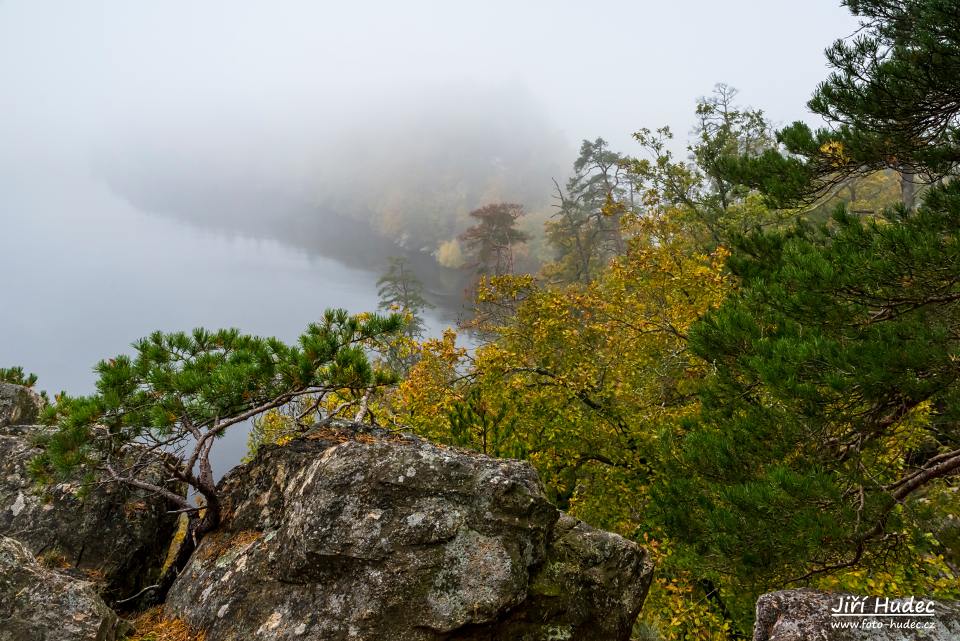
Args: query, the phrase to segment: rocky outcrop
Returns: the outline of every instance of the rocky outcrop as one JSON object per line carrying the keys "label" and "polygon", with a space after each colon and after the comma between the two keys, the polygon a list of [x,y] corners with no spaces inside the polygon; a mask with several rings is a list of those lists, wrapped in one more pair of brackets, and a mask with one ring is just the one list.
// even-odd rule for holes
{"label": "rocky outcrop", "polygon": [[256,460],[231,472],[220,484],[225,516],[221,528],[205,538],[171,590],[165,606],[167,614],[206,631],[208,641],[251,639],[438,641],[627,640],[652,577],[652,564],[642,549],[616,535],[596,530],[559,512],[545,498],[535,471],[527,464],[438,447],[418,439],[354,425],[319,429],[283,447],[264,448]]}
{"label": "rocky outcrop", "polygon": [[0,641],[115,641],[125,629],[125,625],[97,594],[91,583],[66,576],[42,566],[24,545],[11,538],[0,536]]}
{"label": "rocky outcrop", "polygon": [[[29,463],[41,450],[35,444],[44,427],[19,425],[0,427],[0,534],[14,538],[21,542],[34,554],[68,573],[95,581],[108,600],[123,598],[138,591],[157,577],[176,523],[175,515],[168,514],[170,507],[166,501],[140,491],[114,485],[107,485],[84,489],[79,483],[63,483],[42,489],[37,488],[27,469]],[[166,477],[161,466],[155,460],[145,472],[147,479],[162,483]]]}
{"label": "rocky outcrop", "polygon": [[881,597],[857,597],[849,595],[821,592],[808,589],[797,589],[764,594],[757,602],[753,641],[957,641],[960,637],[960,603],[936,602],[915,597],[896,599]]}
{"label": "rocky outcrop", "polygon": [[43,405],[40,396],[27,387],[8,383],[0,382],[0,427],[36,423]]}

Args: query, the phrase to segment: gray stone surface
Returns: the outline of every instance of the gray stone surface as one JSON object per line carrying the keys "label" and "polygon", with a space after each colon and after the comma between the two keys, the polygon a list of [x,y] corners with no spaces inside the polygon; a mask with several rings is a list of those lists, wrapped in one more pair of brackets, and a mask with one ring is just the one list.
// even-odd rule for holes
{"label": "gray stone surface", "polygon": [[[0,428],[0,534],[15,538],[27,546],[32,553],[71,574],[97,582],[104,597],[109,601],[129,596],[156,579],[176,524],[175,515],[166,514],[171,508],[167,501],[124,487],[105,485],[83,493],[80,483],[63,483],[40,490],[28,473],[27,465],[40,451],[33,442],[44,428],[39,426],[8,426]],[[165,475],[157,463],[148,472],[148,477],[161,482]]]}
{"label": "gray stone surface", "polygon": [[435,641],[445,640],[594,641],[627,640],[652,578],[652,565],[643,549],[616,535],[598,531],[559,512],[544,496],[536,472],[526,463],[494,459],[352,424],[323,429],[282,447],[265,448],[252,463],[235,469],[220,483],[226,512],[221,528],[206,537],[168,595],[165,612],[207,632],[207,641],[261,639]]}
{"label": "gray stone surface", "polygon": [[41,565],[23,544],[11,538],[0,536],[0,641],[115,641],[126,626],[97,594],[91,583],[66,576]]}
{"label": "gray stone surface", "polygon": [[[960,641],[960,603],[937,602],[932,606],[933,616],[912,615],[900,616],[866,616],[867,614],[903,612],[911,607],[911,602],[904,599],[888,599],[881,597],[865,597],[862,608],[848,605],[844,610],[848,612],[852,609],[853,616],[831,616],[832,610],[839,609],[841,602],[851,604],[854,596],[826,593],[808,589],[798,589],[769,593],[761,596],[757,603],[753,641]],[[911,600],[914,610],[922,596]]]}
{"label": "gray stone surface", "polygon": [[36,423],[42,406],[42,400],[34,391],[23,386],[0,382],[0,427]]}

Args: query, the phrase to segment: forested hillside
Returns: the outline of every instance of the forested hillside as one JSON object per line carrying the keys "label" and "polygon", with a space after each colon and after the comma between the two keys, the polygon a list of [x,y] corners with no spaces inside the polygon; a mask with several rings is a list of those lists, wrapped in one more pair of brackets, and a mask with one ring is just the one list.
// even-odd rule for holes
{"label": "forested hillside", "polygon": [[474,327],[486,340],[474,354],[455,350],[451,338],[423,344],[420,361],[384,406],[384,419],[412,425],[432,438],[535,462],[556,501],[586,520],[645,542],[659,555],[659,576],[641,617],[652,639],[715,639],[749,636],[756,594],[777,587],[818,586],[867,593],[960,597],[959,432],[957,426],[960,191],[956,182],[960,56],[960,12],[954,2],[848,2],[865,26],[855,37],[837,42],[826,54],[833,70],[809,104],[828,124],[815,132],[801,122],[775,132],[760,111],[738,106],[735,91],[723,85],[696,105],[697,124],[686,159],[671,153],[671,131],[643,129],[635,135],[645,153],[634,159],[587,141],[546,233],[555,258],[537,275],[504,275],[480,281]]}
{"label": "forested hillside", "polygon": [[672,131],[653,123],[633,134],[640,153],[615,152],[603,139],[584,141],[569,180],[555,185],[556,205],[541,231],[524,226],[524,206],[495,200],[469,214],[441,260],[469,274],[474,313],[459,330],[478,345],[467,350],[452,329],[441,337],[423,336],[424,289],[406,261],[395,258],[379,283],[385,316],[331,312],[293,345],[229,332],[155,335],[136,345],[137,354],[100,363],[98,393],[85,399],[58,395],[46,415],[57,426],[33,470],[44,481],[97,472],[116,482],[136,482],[136,469],[119,473],[108,465],[117,448],[141,438],[186,446],[176,476],[203,496],[207,509],[199,513],[181,499],[197,539],[216,529],[220,516],[218,494],[205,463],[219,433],[252,417],[251,456],[266,444],[282,445],[310,426],[339,416],[415,433],[434,442],[531,462],[553,504],[592,525],[615,532],[650,549],[658,568],[633,638],[682,641],[750,638],[757,596],[770,590],[806,586],[871,594],[960,600],[960,182],[960,6],[953,0],[846,0],[863,27],[825,52],[832,72],[814,92],[808,107],[825,121],[819,130],[800,122],[777,130],[759,109],[742,106],[734,89],[723,84],[691,107],[698,123],[682,153]]}

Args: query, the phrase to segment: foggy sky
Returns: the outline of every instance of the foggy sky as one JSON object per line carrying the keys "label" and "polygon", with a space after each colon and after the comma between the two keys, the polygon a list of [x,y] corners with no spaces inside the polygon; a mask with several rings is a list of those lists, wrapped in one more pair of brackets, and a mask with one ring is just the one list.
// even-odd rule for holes
{"label": "foggy sky", "polygon": [[182,136],[201,137],[227,130],[257,142],[268,134],[275,146],[293,146],[318,134],[367,126],[399,104],[427,104],[438,97],[485,89],[523,94],[539,106],[545,120],[575,146],[580,139],[603,136],[623,147],[635,129],[669,124],[682,134],[690,128],[693,102],[719,81],[738,87],[745,102],[764,109],[778,122],[805,117],[804,103],[825,72],[822,50],[835,38],[853,31],[854,21],[836,0],[795,0],[551,1],[426,2],[164,1],[84,1],[7,0],[0,3],[0,106],[3,136],[69,147],[104,144],[116,132],[180,126]]}
{"label": "foggy sky", "polygon": [[[836,0],[509,1],[463,2],[380,2],[148,0],[0,0],[0,368],[18,364],[39,375],[42,389],[93,392],[95,362],[129,350],[131,342],[154,330],[230,327],[291,341],[328,306],[362,312],[376,307],[376,278],[387,256],[403,247],[429,262],[432,243],[459,232],[468,209],[489,200],[516,200],[533,209],[548,207],[552,178],[563,180],[582,138],[606,137],[619,152],[634,153],[629,134],[642,127],[672,126],[681,151],[696,100],[720,81],[739,88],[742,103],[764,109],[776,124],[808,117],[803,104],[826,72],[822,50],[836,38],[851,33],[854,22]],[[229,434],[214,456],[218,474],[238,462],[245,448],[243,431]],[[433,315],[426,320],[434,333],[450,318]]]}
{"label": "foggy sky", "polygon": [[[23,364],[52,389],[89,392],[94,361],[127,349],[131,341],[154,330],[229,325],[290,339],[325,307],[371,308],[382,249],[349,252],[357,258],[349,270],[310,253],[312,238],[300,239],[295,252],[265,239],[274,221],[352,207],[374,211],[388,231],[393,209],[414,209],[439,235],[457,232],[441,218],[484,197],[533,200],[550,195],[550,177],[564,178],[582,138],[606,137],[617,149],[631,154],[630,132],[669,124],[682,140],[692,124],[694,102],[720,81],[740,88],[743,103],[764,109],[777,124],[808,117],[803,104],[826,73],[822,49],[853,30],[854,21],[836,0],[748,0],[449,2],[142,1],[0,0],[0,263],[5,285],[0,311],[0,366]],[[182,219],[214,218],[221,223],[213,234],[151,217],[156,212]],[[240,224],[247,219],[265,221],[259,228]]]}

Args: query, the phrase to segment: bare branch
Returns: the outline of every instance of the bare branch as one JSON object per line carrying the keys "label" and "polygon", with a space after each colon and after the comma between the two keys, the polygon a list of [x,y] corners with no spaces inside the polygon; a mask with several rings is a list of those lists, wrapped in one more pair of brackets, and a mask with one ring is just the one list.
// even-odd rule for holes
{"label": "bare branch", "polygon": [[187,508],[192,507],[187,501],[186,497],[178,495],[170,490],[136,478],[122,476],[108,463],[104,463],[104,467],[114,481],[151,492],[161,496],[182,507]]}

